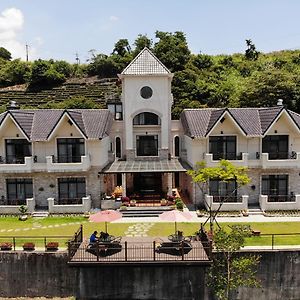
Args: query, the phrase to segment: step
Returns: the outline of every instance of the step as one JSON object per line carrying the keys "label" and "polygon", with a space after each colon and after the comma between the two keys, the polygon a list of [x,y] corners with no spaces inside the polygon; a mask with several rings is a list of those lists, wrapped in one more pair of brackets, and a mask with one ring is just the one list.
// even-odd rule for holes
{"label": "step", "polygon": [[49,216],[49,212],[47,211],[35,211],[32,213],[32,217],[35,218],[45,218]]}

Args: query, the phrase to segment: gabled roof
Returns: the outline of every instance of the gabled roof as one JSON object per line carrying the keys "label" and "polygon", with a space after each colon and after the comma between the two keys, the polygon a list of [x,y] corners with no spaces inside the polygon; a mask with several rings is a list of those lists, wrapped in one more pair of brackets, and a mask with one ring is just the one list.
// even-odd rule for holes
{"label": "gabled roof", "polygon": [[153,53],[146,47],[131,61],[131,63],[122,71],[121,75],[154,75],[171,74],[170,72]]}
{"label": "gabled roof", "polygon": [[201,109],[188,109],[184,110],[181,116],[181,121],[186,135],[195,138],[206,137],[217,123],[220,122],[225,112],[229,114],[244,133],[248,136],[263,136],[281,113],[284,111],[289,115],[296,126],[300,129],[300,115],[294,112],[288,110],[281,106],[266,108],[227,108],[219,109],[215,108]]}
{"label": "gabled roof", "polygon": [[46,141],[64,116],[67,115],[83,135],[88,139],[101,139],[108,136],[112,121],[111,113],[106,109],[99,109],[95,110],[89,109],[85,110],[81,109],[64,110],[60,109],[43,109],[39,110],[13,110],[0,114],[0,127],[3,123],[3,121],[8,114],[14,119],[20,128],[31,141]]}

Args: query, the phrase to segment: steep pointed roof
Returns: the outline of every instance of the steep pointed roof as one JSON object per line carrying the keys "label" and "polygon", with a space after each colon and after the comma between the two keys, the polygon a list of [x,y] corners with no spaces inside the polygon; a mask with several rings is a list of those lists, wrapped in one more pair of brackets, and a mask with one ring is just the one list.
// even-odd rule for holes
{"label": "steep pointed roof", "polygon": [[46,141],[66,113],[87,139],[101,139],[109,135],[109,133],[112,123],[112,116],[108,109],[74,109],[70,110],[54,109],[41,109],[39,110],[20,110],[10,111],[0,114],[0,127],[3,123],[3,121],[7,115],[10,115],[28,138],[30,141]]}
{"label": "steep pointed roof", "polygon": [[170,72],[154,54],[146,47],[132,60],[132,62],[122,71],[121,75],[156,75],[171,74]]}
{"label": "steep pointed roof", "polygon": [[220,121],[222,116],[225,111],[231,116],[244,133],[248,136],[263,136],[283,110],[289,115],[296,126],[300,129],[300,115],[296,113],[279,106],[277,107],[263,108],[232,108],[216,109],[212,108],[204,109],[188,109],[184,110],[181,116],[181,120],[185,134],[193,138],[202,138],[207,136],[215,124]]}

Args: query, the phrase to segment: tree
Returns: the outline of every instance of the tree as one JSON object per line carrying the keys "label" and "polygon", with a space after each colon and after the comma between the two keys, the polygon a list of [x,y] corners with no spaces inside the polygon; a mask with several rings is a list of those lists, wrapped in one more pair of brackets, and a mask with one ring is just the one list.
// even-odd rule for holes
{"label": "tree", "polygon": [[171,72],[179,71],[184,69],[186,64],[190,58],[190,51],[188,47],[185,35],[183,32],[177,31],[175,33],[156,31],[156,37],[160,40],[154,44],[154,53]]}
{"label": "tree", "polygon": [[101,106],[97,104],[93,101],[89,99],[82,97],[78,96],[80,97],[75,97],[68,99],[64,100],[63,102],[57,103],[48,103],[43,107],[46,108],[65,109],[89,109],[102,108]]}
{"label": "tree", "polygon": [[127,39],[121,39],[117,42],[116,42],[113,50],[113,54],[117,54],[121,56],[125,56],[126,54],[131,52],[131,48]]}
{"label": "tree", "polygon": [[2,59],[10,61],[12,57],[11,58],[11,53],[6,49],[4,47],[0,47],[0,58],[4,58]]}
{"label": "tree", "polygon": [[221,300],[226,300],[230,299],[231,293],[240,286],[255,287],[260,286],[255,276],[256,274],[256,268],[260,261],[260,257],[256,255],[242,255],[236,252],[244,246],[245,242],[245,238],[251,235],[251,231],[250,226],[244,225],[233,225],[229,227],[231,232],[228,232],[223,229],[217,231],[214,237],[214,244],[216,251],[215,255],[213,257],[213,263],[210,269],[208,285],[212,288],[216,296]]}
{"label": "tree", "polygon": [[150,49],[151,49],[152,45],[152,40],[147,37],[147,35],[143,35],[139,34],[134,43],[135,48],[134,51],[134,56],[135,56],[142,50],[146,47]]}
{"label": "tree", "polygon": [[[198,185],[203,195],[208,192],[209,182],[211,180],[216,180],[227,183],[234,181],[236,182],[236,190],[241,186],[248,184],[251,181],[247,174],[247,167],[242,167],[236,166],[227,160],[221,159],[217,166],[213,167],[206,167],[205,162],[197,162],[195,170],[188,170],[187,174],[191,176],[193,181]],[[210,204],[209,210],[210,214],[209,219],[205,223],[209,220],[210,222],[210,232],[213,233],[213,223],[224,202],[226,200],[221,201],[219,207],[215,212],[213,212]]]}
{"label": "tree", "polygon": [[259,53],[256,49],[256,48],[251,39],[246,39],[247,50],[246,48],[245,53],[245,55],[246,59],[250,60],[254,60],[254,61],[258,59]]}

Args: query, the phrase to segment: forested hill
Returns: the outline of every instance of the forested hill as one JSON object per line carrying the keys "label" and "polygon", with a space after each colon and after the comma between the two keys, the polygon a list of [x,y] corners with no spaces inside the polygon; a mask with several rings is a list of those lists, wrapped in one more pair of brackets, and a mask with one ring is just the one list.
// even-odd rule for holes
{"label": "forested hill", "polygon": [[[276,105],[278,98],[283,99],[285,105],[289,108],[300,113],[300,50],[285,50],[269,53],[261,53],[251,40],[246,40],[244,53],[229,55],[220,55],[212,56],[201,53],[197,54],[191,54],[184,32],[177,32],[172,33],[158,31],[154,34],[156,38],[155,43],[145,35],[139,35],[131,46],[126,38],[116,42],[110,55],[97,54],[95,50],[90,50],[90,60],[85,64],[70,64],[64,61],[42,60],[27,63],[19,60],[11,60],[10,54],[5,48],[0,48],[0,87],[6,87],[18,84],[25,85],[27,94],[32,91],[57,90],[64,83],[72,78],[87,79],[95,75],[99,78],[115,78],[132,59],[146,46],[151,49],[158,58],[174,73],[173,86],[174,103],[173,116],[177,118],[183,108],[214,107],[245,107],[272,106]],[[82,95],[78,104],[82,107],[91,107],[95,99]],[[72,94],[64,100],[61,106],[72,106]],[[23,106],[33,105],[34,99],[29,102],[24,101]],[[45,106],[45,101],[39,101],[37,107]],[[1,105],[3,102],[3,90],[0,94]],[[48,103],[46,107],[51,107],[52,103]],[[47,92],[44,92],[46,101]],[[87,83],[86,88],[90,88]]]}

